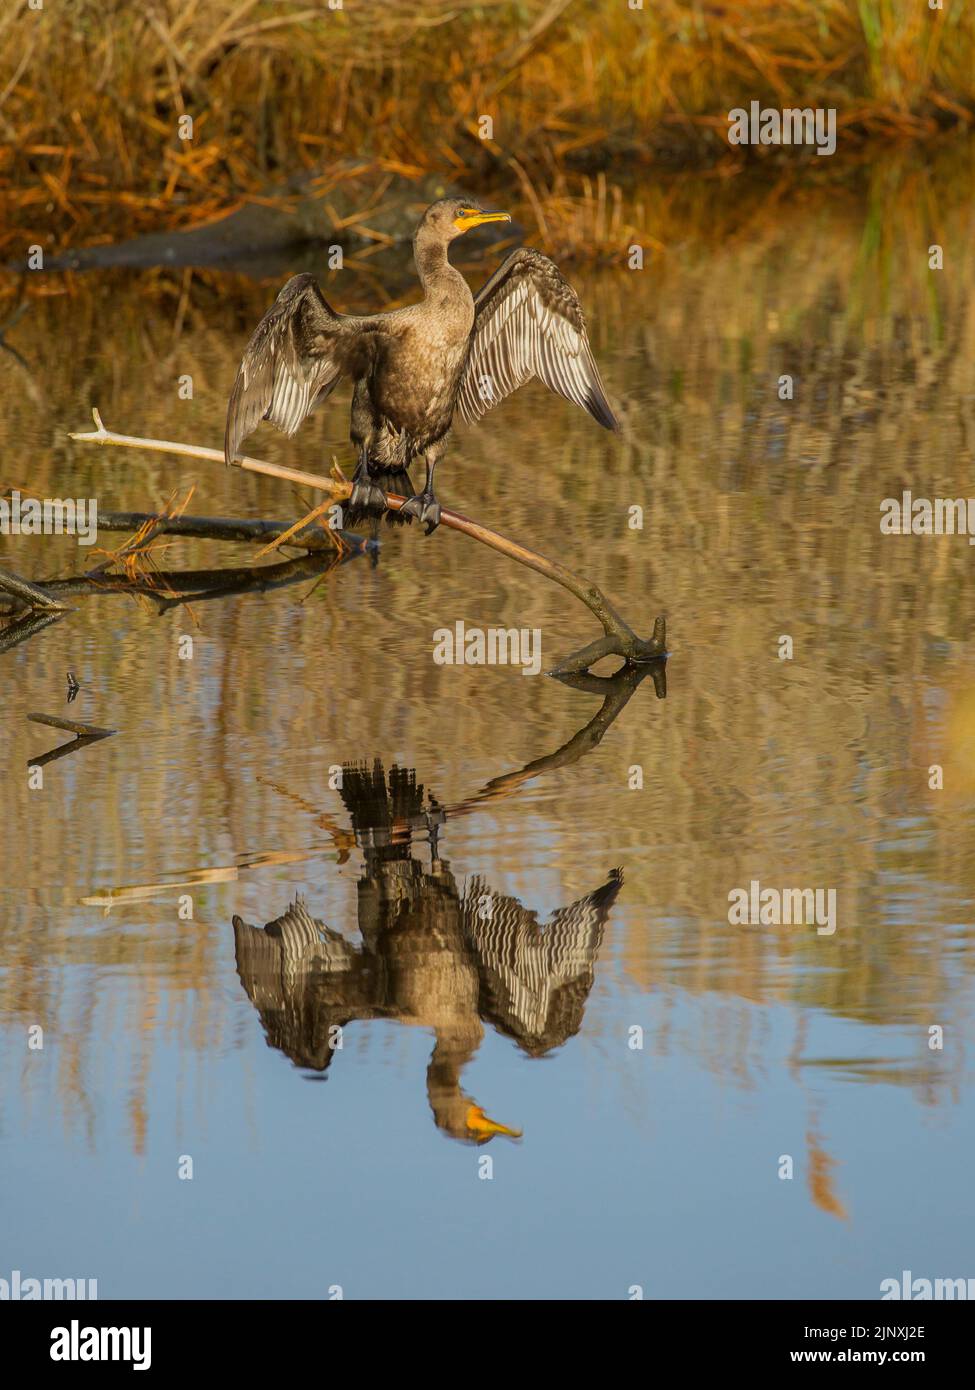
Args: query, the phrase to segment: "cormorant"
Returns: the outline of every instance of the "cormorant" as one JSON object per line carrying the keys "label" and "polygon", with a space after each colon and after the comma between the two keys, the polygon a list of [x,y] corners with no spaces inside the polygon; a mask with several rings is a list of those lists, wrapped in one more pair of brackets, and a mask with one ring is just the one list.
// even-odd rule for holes
{"label": "cormorant", "polygon": [[481,224],[511,220],[508,213],[484,211],[474,200],[446,198],[433,203],[423,215],[414,237],[414,259],[424,294],[422,301],[393,311],[366,316],[337,314],[327,303],[314,277],[306,272],[290,279],[258,326],[245,350],[229,401],[225,437],[225,460],[233,464],[241,445],[264,417],[290,436],[345,376],[354,383],[350,435],[358,457],[349,504],[352,512],[385,512],[386,497],[375,478],[404,473],[417,455],[424,458],[427,476],[422,493],[411,497],[399,514],[425,522],[428,535],[440,522],[440,508],[433,491],[434,468],[445,451],[455,409],[471,424],[533,376],[557,393],[583,407],[603,428],[620,429],[605,395],[591,350],[579,298],[551,259],[526,246],[511,252],[474,298],[463,276],[448,262],[447,246],[458,236]]}
{"label": "cormorant", "polygon": [[[365,862],[357,887],[358,945],[314,917],[299,896],[281,916],[259,928],[233,916],[237,970],[240,981],[259,1013],[268,1044],[286,1054],[297,1065],[324,1077],[341,1042],[342,1032],[352,1021],[381,1019],[432,1030],[435,1040],[426,1075],[427,1099],[437,1127],[453,1139],[482,1146],[498,1134],[517,1139],[521,1133],[490,1118],[462,1087],[462,1073],[481,1046],[487,1022],[531,1057],[542,1057],[580,1031],[608,916],[622,884],[622,872],[614,869],[601,886],[556,912],[545,926],[517,900],[494,892],[477,876],[462,891],[430,832],[445,814],[409,768],[385,769],[378,760],[372,764],[344,764],[340,792]],[[428,837],[429,869],[414,853],[413,833]]]}

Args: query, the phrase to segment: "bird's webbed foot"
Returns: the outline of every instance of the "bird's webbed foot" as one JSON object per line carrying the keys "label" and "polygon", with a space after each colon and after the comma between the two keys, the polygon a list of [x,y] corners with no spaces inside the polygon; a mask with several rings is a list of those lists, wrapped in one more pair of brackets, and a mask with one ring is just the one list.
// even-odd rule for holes
{"label": "bird's webbed foot", "polygon": [[[411,499],[414,495],[414,489],[408,470],[404,469],[393,470],[383,474],[383,482],[389,494],[398,494]],[[409,516],[404,516],[402,509],[396,511],[391,508],[386,512],[385,520],[387,527],[401,527],[410,524],[413,519]]]}
{"label": "bird's webbed foot", "polygon": [[400,510],[400,516],[405,515],[416,518],[420,523],[425,525],[427,535],[431,534],[440,524],[441,516],[441,510],[440,505],[432,491],[425,490],[408,500]]}
{"label": "bird's webbed foot", "polygon": [[353,520],[365,516],[381,516],[387,509],[387,500],[385,492],[373,481],[367,465],[360,464],[353,475],[351,492],[348,501],[348,510]]}

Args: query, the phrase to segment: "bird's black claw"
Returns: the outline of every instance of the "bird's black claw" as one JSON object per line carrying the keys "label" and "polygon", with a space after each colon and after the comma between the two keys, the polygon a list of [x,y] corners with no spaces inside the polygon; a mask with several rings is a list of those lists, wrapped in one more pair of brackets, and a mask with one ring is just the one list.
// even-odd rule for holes
{"label": "bird's black claw", "polygon": [[348,503],[349,510],[358,515],[382,515],[387,509],[387,501],[385,492],[371,481],[354,480]]}
{"label": "bird's black claw", "polygon": [[440,525],[441,515],[440,504],[432,493],[422,492],[409,499],[400,510],[400,515],[405,515],[416,518],[421,524],[425,524],[426,534],[430,535]]}

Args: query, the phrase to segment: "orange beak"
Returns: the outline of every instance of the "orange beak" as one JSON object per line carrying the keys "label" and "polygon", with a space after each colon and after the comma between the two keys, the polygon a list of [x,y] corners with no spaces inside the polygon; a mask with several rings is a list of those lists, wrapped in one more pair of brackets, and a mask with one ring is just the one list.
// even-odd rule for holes
{"label": "orange beak", "polygon": [[499,1134],[516,1139],[522,1138],[522,1131],[513,1129],[498,1123],[486,1116],[482,1107],[472,1104],[467,1111],[466,1123],[469,1130],[477,1135],[488,1137]]}
{"label": "orange beak", "polygon": [[477,226],[488,223],[505,222],[511,222],[511,215],[505,212],[485,212],[472,209],[463,212],[454,220],[454,224],[460,231],[465,232]]}

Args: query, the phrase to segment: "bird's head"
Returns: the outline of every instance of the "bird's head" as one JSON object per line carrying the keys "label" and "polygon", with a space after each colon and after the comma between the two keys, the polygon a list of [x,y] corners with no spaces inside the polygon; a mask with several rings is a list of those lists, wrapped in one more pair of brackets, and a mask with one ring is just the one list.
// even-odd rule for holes
{"label": "bird's head", "polygon": [[465,1116],[465,1121],[467,1132],[467,1137],[477,1144],[485,1143],[498,1134],[517,1139],[522,1138],[522,1131],[504,1125],[488,1117],[481,1106],[472,1103],[468,1106]]}
{"label": "bird's head", "polygon": [[417,234],[424,233],[446,243],[474,228],[487,223],[510,222],[512,217],[506,212],[484,210],[475,200],[459,198],[446,198],[433,203],[423,215]]}
{"label": "bird's head", "polygon": [[464,1143],[480,1146],[489,1142],[499,1134],[517,1141],[522,1138],[522,1131],[503,1124],[487,1115],[482,1107],[476,1103],[457,1086],[451,1087],[432,1088],[429,1095],[437,1126],[451,1137]]}

